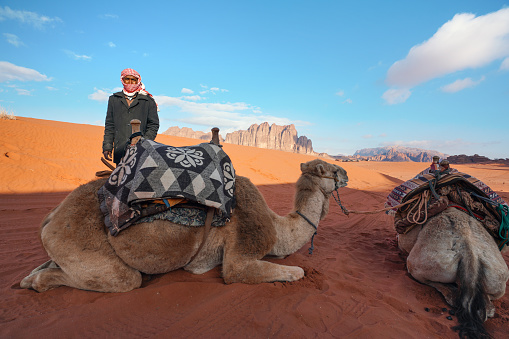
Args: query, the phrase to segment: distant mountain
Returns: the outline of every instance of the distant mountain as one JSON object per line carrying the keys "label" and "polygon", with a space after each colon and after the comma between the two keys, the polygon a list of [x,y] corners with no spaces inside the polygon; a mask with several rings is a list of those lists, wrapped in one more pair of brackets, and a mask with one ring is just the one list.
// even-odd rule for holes
{"label": "distant mountain", "polygon": [[509,164],[509,158],[505,159],[499,159],[491,160],[490,158],[476,154],[472,156],[468,156],[464,154],[460,154],[462,155],[456,155],[450,156],[446,159],[452,164],[461,164],[482,163],[500,163]]}
{"label": "distant mountain", "polygon": [[442,159],[448,158],[448,155],[437,151],[414,148],[399,146],[387,146],[383,147],[362,149],[355,152],[353,157],[361,158],[365,158],[362,160],[379,161],[406,162],[431,162],[433,156],[437,155]]}
{"label": "distant mountain", "polygon": [[[161,134],[168,135],[189,138],[198,139],[202,140],[209,141],[212,139],[212,133],[210,132],[206,133],[201,131],[194,131],[193,129],[185,127],[180,128],[176,126],[174,126],[169,128],[164,132]],[[219,135],[221,143],[222,142],[224,142],[224,139]]]}

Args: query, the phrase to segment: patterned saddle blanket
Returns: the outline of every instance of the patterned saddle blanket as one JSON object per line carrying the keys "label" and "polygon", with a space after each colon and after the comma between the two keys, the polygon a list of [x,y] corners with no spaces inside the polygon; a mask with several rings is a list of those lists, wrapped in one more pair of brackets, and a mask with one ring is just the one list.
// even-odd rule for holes
{"label": "patterned saddle blanket", "polygon": [[[482,181],[465,173],[455,170],[438,179],[434,186],[438,199],[433,194],[424,210],[415,209],[415,205],[421,202],[415,201],[405,206],[387,211],[387,213],[395,216],[394,224],[398,234],[405,234],[418,224],[414,222],[422,223],[431,217],[450,207],[455,207],[472,215],[483,224],[485,228],[500,246],[504,239],[500,238],[499,229],[501,222],[501,216],[493,205],[487,203],[478,197],[486,198],[497,204],[507,205],[503,199]],[[431,188],[429,182],[436,179],[433,174],[422,172],[412,179],[394,188],[387,198],[386,207],[394,207],[415,197],[419,197]]]}
{"label": "patterned saddle blanket", "polygon": [[[411,180],[409,180],[394,188],[388,196],[384,207],[393,207],[403,203],[416,194],[423,191],[429,187],[429,182],[435,179],[435,176],[429,172],[423,171]],[[437,188],[449,185],[459,181],[465,182],[471,185],[483,195],[497,203],[507,205],[503,199],[487,185],[480,180],[468,174],[460,172],[452,168],[450,174],[443,176],[439,183]],[[395,208],[385,212],[390,215],[394,215],[396,212]]]}
{"label": "patterned saddle blanket", "polygon": [[104,215],[106,225],[113,236],[142,218],[148,217],[141,214],[139,206],[153,200],[159,200],[163,198],[183,198],[188,201],[215,208],[223,220],[229,220],[235,204],[235,172],[230,159],[220,146],[210,143],[204,143],[193,146],[181,147],[173,147],[142,138],[135,146],[128,146],[124,157],[97,194],[100,202],[100,208]]}

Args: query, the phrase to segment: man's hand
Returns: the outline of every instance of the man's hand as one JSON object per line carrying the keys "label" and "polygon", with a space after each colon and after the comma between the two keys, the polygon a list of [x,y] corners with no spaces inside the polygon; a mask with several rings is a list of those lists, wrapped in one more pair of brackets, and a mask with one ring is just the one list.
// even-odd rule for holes
{"label": "man's hand", "polygon": [[104,151],[103,154],[104,158],[109,161],[111,161],[112,160],[111,155],[112,157],[112,152],[110,151]]}

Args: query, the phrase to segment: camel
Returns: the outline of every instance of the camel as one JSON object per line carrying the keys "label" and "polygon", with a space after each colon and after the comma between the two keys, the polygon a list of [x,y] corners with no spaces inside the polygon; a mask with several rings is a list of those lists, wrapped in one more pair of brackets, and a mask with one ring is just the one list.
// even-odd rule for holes
{"label": "camel", "polygon": [[330,194],[340,187],[346,186],[348,179],[346,171],[340,167],[317,159],[301,164],[301,175],[296,184],[294,211],[283,217],[272,211],[255,185],[246,177],[236,176],[236,196],[237,204],[230,222],[221,227],[212,227],[200,250],[196,253],[202,242],[205,227],[189,227],[162,220],[130,226],[115,237],[107,233],[96,192],[108,179],[99,179],[80,186],[69,194],[64,201],[48,214],[41,224],[40,239],[51,260],[35,269],[21,281],[20,286],[41,292],[63,285],[85,290],[105,292],[126,292],[142,286],[142,274],[162,274],[181,268],[195,274],[202,274],[222,264],[222,276],[226,284],[237,283],[253,284],[278,281],[295,281],[304,277],[304,270],[296,266],[286,266],[262,260],[265,256],[285,257],[295,252],[305,245],[315,233],[318,223],[328,214]]}
{"label": "camel", "polygon": [[400,234],[398,238],[398,245],[403,252],[408,254],[407,261],[408,272],[418,281],[433,287],[443,295],[447,303],[456,309],[459,324],[454,329],[459,331],[460,337],[476,338],[489,337],[484,327],[484,322],[495,314],[495,308],[491,301],[500,298],[505,294],[506,284],[509,277],[509,271],[506,263],[492,236],[488,233],[481,223],[469,215],[455,208],[449,208],[429,219],[422,227],[416,226],[406,234]]}

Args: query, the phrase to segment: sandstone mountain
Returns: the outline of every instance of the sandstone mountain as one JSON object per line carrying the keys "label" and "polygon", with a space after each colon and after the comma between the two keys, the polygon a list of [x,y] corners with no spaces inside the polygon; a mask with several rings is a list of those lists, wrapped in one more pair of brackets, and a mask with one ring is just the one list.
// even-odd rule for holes
{"label": "sandstone mountain", "polygon": [[362,149],[355,152],[354,156],[363,160],[376,161],[407,162],[413,161],[414,162],[431,162],[433,156],[438,155],[442,159],[448,158],[446,154],[440,152],[400,146],[388,146],[385,147]]}
{"label": "sandstone mountain", "polygon": [[[181,137],[189,138],[198,139],[206,141],[210,141],[212,138],[212,133],[210,132],[206,133],[201,131],[195,131],[191,128],[185,127],[180,128],[176,126],[174,126],[169,128],[164,132],[162,134]],[[224,140],[221,135],[219,135],[221,143],[225,141]]]}
{"label": "sandstone mountain", "polygon": [[[255,124],[251,125],[247,130],[241,130],[226,134],[224,139],[220,136],[221,142],[247,146],[279,150],[304,154],[311,154],[321,156],[329,156],[324,154],[318,154],[313,151],[312,145],[312,141],[305,136],[298,136],[297,130],[293,124],[284,126],[280,126],[275,124],[270,125],[266,122],[259,125]],[[211,132],[206,133],[199,131],[195,131],[190,128],[185,127],[181,128],[174,126],[161,133],[168,135],[198,139],[207,141],[211,141]]]}
{"label": "sandstone mountain", "polygon": [[304,154],[314,154],[312,146],[312,141],[305,136],[299,136],[293,124],[289,125],[281,126],[274,124],[270,125],[266,122],[259,125],[253,124],[246,130],[241,130],[226,134],[225,142],[234,144],[279,150]]}

